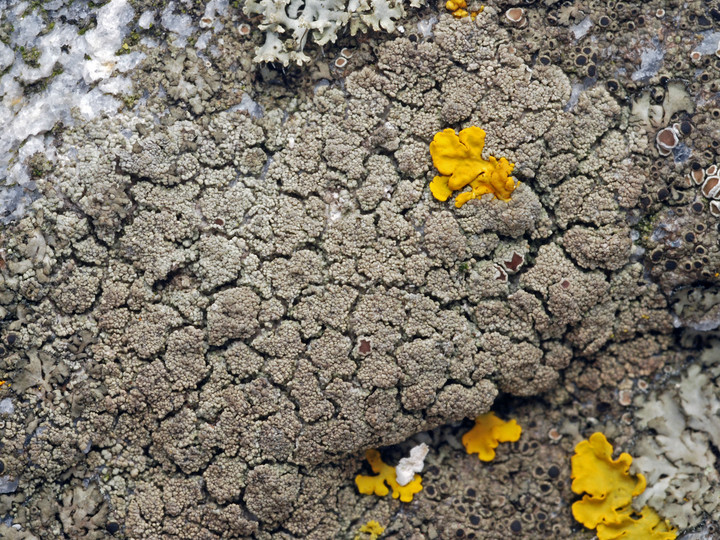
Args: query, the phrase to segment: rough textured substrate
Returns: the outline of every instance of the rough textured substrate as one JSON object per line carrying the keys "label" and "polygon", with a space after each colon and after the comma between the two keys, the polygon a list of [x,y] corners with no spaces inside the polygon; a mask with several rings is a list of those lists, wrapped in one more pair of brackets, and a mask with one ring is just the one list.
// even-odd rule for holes
{"label": "rough textured substrate", "polygon": [[[698,189],[684,179],[693,160],[706,167],[718,160],[711,139],[716,105],[707,99],[717,78],[716,57],[707,53],[698,64],[709,76],[683,88],[693,107],[668,98],[668,79],[693,73],[686,58],[700,42],[691,29],[715,21],[700,5],[659,16],[652,4],[623,4],[615,13],[593,3],[528,7],[528,28],[514,29],[501,22],[505,4],[489,7],[472,23],[427,7],[416,20],[439,16],[430,38],[408,29],[405,36],[341,41],[303,71],[259,70],[249,62],[261,33],[239,34],[240,12],[233,8],[205,54],[192,47],[152,47],[133,41],[148,57],[133,75],[134,87],[148,93],[131,109],[57,133],[55,162],[37,153],[29,162],[41,195],[29,213],[0,233],[2,269],[0,288],[2,391],[2,532],[10,537],[129,538],[350,537],[370,518],[388,526],[388,537],[536,538],[540,535],[591,537],[571,520],[568,459],[577,440],[602,427],[629,451],[657,448],[638,434],[653,418],[631,414],[692,358],[693,342],[681,343],[673,327],[712,319],[713,277],[718,268],[718,223]],[[434,173],[427,146],[439,129],[479,124],[488,132],[486,152],[514,160],[521,184],[508,205],[487,199],[459,209],[431,198],[427,186]],[[410,505],[358,495],[351,478],[362,469],[362,449],[399,443],[413,436],[432,444],[423,490]],[[457,441],[469,424],[440,427],[487,410],[501,393],[539,399],[504,399],[500,411],[518,418],[526,433],[518,444],[502,448],[492,465],[465,454]],[[686,121],[691,127],[679,152],[666,158],[656,156],[654,132],[667,123]],[[691,284],[700,290],[668,306],[676,287]],[[691,499],[694,524],[702,522],[706,501]],[[344,45],[352,54],[346,68],[330,62]],[[396,461],[412,442],[386,451]]]}

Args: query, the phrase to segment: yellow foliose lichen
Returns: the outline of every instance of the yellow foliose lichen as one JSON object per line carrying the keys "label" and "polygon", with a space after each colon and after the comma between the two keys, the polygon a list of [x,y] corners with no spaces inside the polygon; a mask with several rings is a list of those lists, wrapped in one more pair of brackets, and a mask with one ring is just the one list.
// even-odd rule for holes
{"label": "yellow foliose lichen", "polygon": [[597,528],[597,532],[598,540],[617,540],[621,539],[630,540],[675,540],[678,531],[671,527],[668,521],[661,518],[654,510],[647,506],[641,510],[640,519],[634,519],[629,515],[625,517],[621,523],[617,524],[606,524],[600,523]]}
{"label": "yellow foliose lichen", "polygon": [[586,493],[581,500],[574,503],[572,509],[574,518],[589,528],[596,528],[599,523],[613,524],[620,523],[627,514],[633,497],[643,492],[647,483],[642,473],[635,476],[629,474],[628,470],[632,462],[632,456],[623,452],[616,461],[612,459],[613,448],[602,433],[597,432],[575,446],[575,455],[571,458],[572,476],[573,480],[571,488],[577,494]]}
{"label": "yellow foliose lichen", "polygon": [[402,486],[397,482],[395,468],[388,465],[383,462],[379,452],[373,448],[366,451],[366,458],[376,476],[358,475],[354,479],[360,493],[369,495],[374,493],[379,496],[386,496],[389,492],[388,485],[393,490],[393,498],[398,498],[403,502],[411,502],[414,495],[422,490],[422,479],[419,474],[415,474],[412,480],[406,485]]}
{"label": "yellow foliose lichen", "polygon": [[484,10],[484,6],[482,6],[477,10],[469,12],[465,9],[467,6],[466,0],[447,0],[445,6],[447,10],[451,11],[453,15],[457,18],[461,18],[470,15],[473,20],[474,20],[476,16]]}
{"label": "yellow foliose lichen", "polygon": [[430,144],[430,151],[434,165],[440,174],[434,178],[430,185],[431,192],[438,200],[445,201],[453,192],[469,186],[472,190],[461,193],[456,197],[455,206],[460,207],[469,200],[481,197],[485,194],[491,194],[503,201],[508,201],[517,184],[511,176],[514,166],[505,157],[499,160],[492,156],[486,160],[482,158],[486,132],[480,128],[473,126],[460,131],[459,135],[449,128],[437,133]]}
{"label": "yellow foliose lichen", "polygon": [[376,521],[372,520],[361,526],[359,530],[357,535],[355,536],[355,540],[377,540],[384,531],[386,529]]}
{"label": "yellow foliose lichen", "polygon": [[613,448],[602,433],[597,432],[576,445],[575,454],[571,459],[572,475],[572,491],[578,494],[585,494],[582,499],[571,506],[574,518],[588,528],[596,528],[599,540],[625,539],[630,540],[675,540],[677,533],[666,520],[662,520],[652,509],[646,506],[642,509],[639,519],[633,519],[632,498],[642,493],[647,485],[643,474],[632,475],[628,472],[633,459],[628,453],[622,453],[616,460],[612,459]]}
{"label": "yellow foliose lichen", "polygon": [[477,417],[475,421],[475,426],[469,431],[463,435],[462,440],[468,454],[477,453],[480,460],[485,461],[492,461],[495,457],[495,450],[500,442],[514,442],[519,440],[522,430],[515,420],[505,421],[497,417],[494,412],[489,412]]}

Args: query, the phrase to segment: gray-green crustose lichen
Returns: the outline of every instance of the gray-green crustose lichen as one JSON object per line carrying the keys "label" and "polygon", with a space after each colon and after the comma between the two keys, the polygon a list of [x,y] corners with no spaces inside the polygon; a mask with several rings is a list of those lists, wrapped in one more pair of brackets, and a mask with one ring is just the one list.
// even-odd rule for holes
{"label": "gray-green crustose lichen", "polygon": [[[393,516],[391,503],[358,500],[347,486],[347,463],[365,447],[400,442],[417,432],[487,410],[500,391],[528,397],[555,389],[564,369],[565,392],[596,392],[605,399],[618,380],[650,375],[671,346],[672,321],[662,292],[644,277],[626,217],[642,217],[642,190],[659,182],[633,160],[649,137],[641,127],[624,124],[625,107],[600,85],[581,93],[574,107],[564,111],[573,91],[568,77],[555,65],[531,65],[505,39],[519,31],[500,27],[490,7],[472,24],[444,15],[434,29],[434,42],[399,39],[379,45],[376,64],[348,73],[343,86],[323,86],[288,97],[281,88],[247,85],[248,69],[236,71],[242,90],[260,88],[280,95],[277,103],[253,93],[265,108],[262,118],[225,110],[239,99],[226,79],[190,49],[173,53],[157,71],[138,75],[169,97],[64,133],[58,153],[78,155],[39,177],[45,196],[5,242],[3,284],[8,290],[4,367],[13,373],[17,415],[7,422],[7,473],[21,475],[22,500],[81,501],[83,494],[61,480],[66,470],[90,479],[87,500],[96,501],[95,485],[109,500],[90,509],[98,518],[87,522],[74,512],[44,513],[15,499],[8,503],[18,521],[34,531],[51,524],[57,534],[121,523],[125,534],[229,537],[280,534],[324,538],[342,535],[370,504]],[[486,199],[457,211],[432,200],[425,187],[433,174],[426,145],[445,125],[482,125],[488,132],[488,151],[513,158],[523,182],[507,206]],[[496,532],[516,532],[516,506],[528,501],[516,486],[502,505],[500,491],[475,505],[479,512],[496,504],[506,521],[479,516]],[[429,535],[457,534],[459,509],[454,504],[437,524],[410,516],[402,526]],[[532,499],[539,509],[545,478],[518,457],[500,473],[505,486],[520,466],[519,485],[537,477]],[[25,446],[25,418],[32,413],[40,428]],[[542,529],[537,516],[520,528],[529,537]],[[438,482],[436,494],[474,497]],[[71,390],[72,401],[53,398],[60,386]],[[22,452],[29,452],[38,469],[26,468]],[[484,95],[483,101],[467,100],[472,91]],[[563,488],[551,491],[555,505]],[[253,44],[241,43],[245,58]]]}

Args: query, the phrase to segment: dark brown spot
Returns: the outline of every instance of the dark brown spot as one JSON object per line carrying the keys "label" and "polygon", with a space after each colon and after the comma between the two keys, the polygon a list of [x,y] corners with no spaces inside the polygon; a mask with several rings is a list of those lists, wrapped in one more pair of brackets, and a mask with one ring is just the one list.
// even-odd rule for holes
{"label": "dark brown spot", "polygon": [[363,339],[361,339],[359,343],[358,350],[361,354],[367,354],[371,352],[371,345],[370,341]]}
{"label": "dark brown spot", "polygon": [[669,271],[675,270],[677,267],[677,265],[676,261],[670,260],[669,260],[665,262],[665,269]]}
{"label": "dark brown spot", "polygon": [[569,288],[571,284],[569,281],[570,280],[564,279],[560,284],[563,289],[567,289]]}
{"label": "dark brown spot", "polygon": [[673,128],[664,128],[658,133],[657,138],[658,143],[668,149],[674,148],[678,143],[677,137]]}
{"label": "dark brown spot", "polygon": [[219,218],[218,218],[214,220],[214,222],[216,225],[223,226],[225,222],[224,221],[223,219]]}
{"label": "dark brown spot", "polygon": [[514,272],[518,270],[520,266],[524,263],[524,257],[520,254],[514,251],[511,258],[509,261],[504,261],[504,264],[507,269]]}
{"label": "dark brown spot", "polygon": [[709,198],[709,197],[713,196],[713,192],[720,182],[720,177],[714,176],[705,180],[701,190],[704,195]]}

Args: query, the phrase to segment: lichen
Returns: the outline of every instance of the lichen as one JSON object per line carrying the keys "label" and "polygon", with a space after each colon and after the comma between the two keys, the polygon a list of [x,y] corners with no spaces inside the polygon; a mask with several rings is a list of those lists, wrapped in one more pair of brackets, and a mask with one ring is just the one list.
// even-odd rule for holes
{"label": "lichen", "polygon": [[674,540],[678,534],[667,521],[660,518],[655,511],[647,507],[642,508],[640,519],[633,519],[632,500],[646,489],[646,478],[641,474],[633,475],[628,472],[633,459],[628,453],[623,453],[616,459],[612,459],[613,448],[602,433],[597,432],[576,445],[574,454],[571,459],[572,465],[572,491],[578,494],[584,494],[582,499],[572,504],[572,515],[587,528],[597,528],[599,540],[613,540],[619,538],[639,538],[659,540]]}
{"label": "lichen", "polygon": [[490,412],[479,416],[475,419],[475,423],[474,427],[463,435],[462,441],[468,454],[476,453],[481,461],[492,461],[495,457],[495,448],[502,442],[514,442],[519,440],[522,430],[515,420],[505,421],[496,416],[494,412]]}
{"label": "lichen", "polygon": [[460,193],[456,198],[455,206],[459,208],[469,200],[479,198],[486,194],[491,194],[503,201],[508,201],[518,183],[510,177],[515,166],[504,157],[499,160],[492,156],[485,160],[482,156],[486,134],[482,129],[474,126],[461,130],[459,135],[449,128],[437,133],[430,145],[430,151],[435,166],[440,173],[430,184],[430,189],[435,198],[444,202],[454,191],[461,190],[469,185],[472,191]]}
{"label": "lichen", "polygon": [[358,475],[355,478],[355,482],[360,493],[368,495],[374,494],[378,496],[383,497],[389,493],[388,485],[392,490],[392,494],[393,498],[398,498],[403,502],[411,502],[414,495],[422,491],[422,477],[418,474],[414,474],[413,479],[403,487],[396,481],[396,472],[395,468],[385,464],[382,460],[378,451],[374,449],[366,450],[366,458],[376,476]]}

